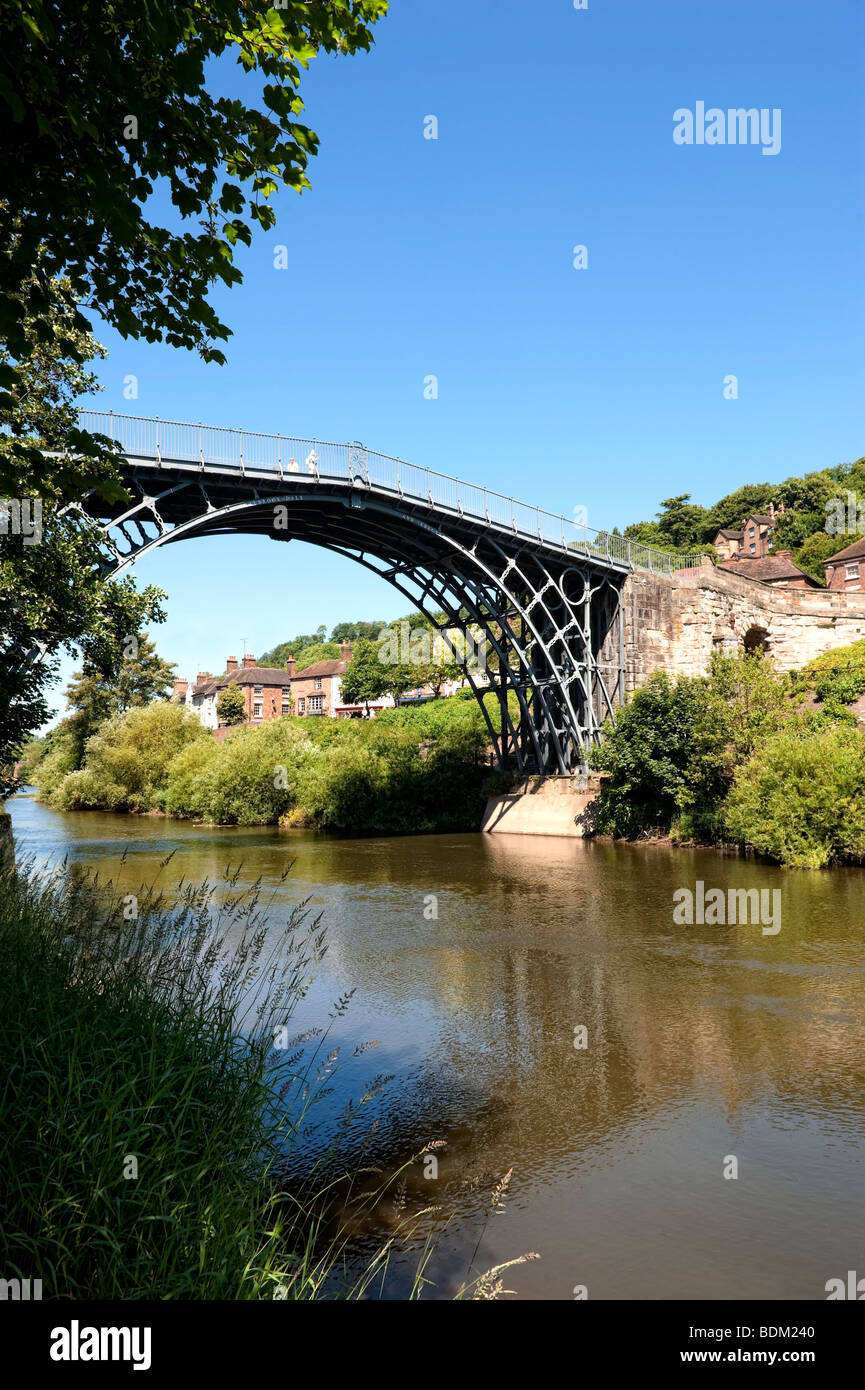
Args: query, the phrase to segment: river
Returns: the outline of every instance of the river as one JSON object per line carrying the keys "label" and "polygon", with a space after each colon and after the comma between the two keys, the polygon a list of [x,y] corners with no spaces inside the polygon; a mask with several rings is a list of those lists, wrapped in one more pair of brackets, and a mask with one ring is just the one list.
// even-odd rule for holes
{"label": "river", "polygon": [[[222,878],[227,865],[243,864],[241,881],[261,877],[279,912],[304,899],[323,914],[329,950],[294,1020],[298,1030],[324,1022],[336,998],[355,990],[348,1012],[333,1025],[342,1060],[323,1128],[376,1072],[393,1078],[371,1110],[379,1125],[367,1149],[384,1162],[400,1162],[430,1139],[442,1139],[437,1178],[412,1169],[412,1197],[436,1203],[452,1218],[439,1236],[428,1296],[449,1297],[464,1280],[478,1240],[477,1270],[532,1250],[541,1257],[506,1272],[505,1285],[523,1299],[572,1299],[579,1285],[594,1299],[824,1299],[827,1279],[865,1272],[865,1147],[863,1143],[864,871],[790,872],[702,850],[476,834],[347,840],[273,828],[213,829],[157,818],[49,811],[25,793],[9,802],[18,854],[90,865],[131,892],[142,883]],[[770,934],[757,925],[679,926],[673,920],[673,893],[700,880],[708,887],[781,890],[781,930]],[[490,1185],[513,1168],[503,1211],[487,1219],[482,1210]],[[404,1292],[405,1263],[396,1262],[390,1296]],[[359,1043],[378,1045],[354,1057]]]}

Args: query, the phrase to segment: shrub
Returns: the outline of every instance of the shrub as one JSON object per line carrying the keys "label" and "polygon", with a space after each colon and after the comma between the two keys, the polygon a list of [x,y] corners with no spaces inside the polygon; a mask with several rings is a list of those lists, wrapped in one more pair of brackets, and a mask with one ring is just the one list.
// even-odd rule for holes
{"label": "shrub", "polygon": [[725,810],[725,823],[730,834],[738,841],[788,866],[818,868],[836,860],[865,858],[865,737],[848,724],[823,725],[798,721],[765,741],[736,772]]}
{"label": "shrub", "polygon": [[592,766],[609,774],[597,803],[597,830],[619,836],[633,836],[649,830],[675,831],[680,835],[715,839],[722,829],[721,807],[738,763],[764,739],[782,727],[792,714],[790,680],[776,673],[770,662],[758,656],[741,655],[733,657],[713,657],[708,677],[670,679],[664,672],[655,672],[619,712],[615,725],[606,725],[606,741],[592,752]]}

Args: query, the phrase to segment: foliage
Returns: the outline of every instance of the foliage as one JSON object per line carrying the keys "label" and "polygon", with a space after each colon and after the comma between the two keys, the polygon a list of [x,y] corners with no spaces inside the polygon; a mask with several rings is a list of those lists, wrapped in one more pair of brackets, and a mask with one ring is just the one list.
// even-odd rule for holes
{"label": "foliage", "polygon": [[382,697],[388,689],[394,672],[379,660],[379,649],[377,644],[368,640],[362,640],[356,644],[351,661],[342,677],[342,699],[347,704],[367,704]]}
{"label": "foliage", "polygon": [[50,781],[46,758],[40,770],[40,796],[56,809],[69,810],[102,807],[113,810],[146,810],[158,806],[157,796],[166,782],[169,765],[182,747],[196,740],[211,740],[211,735],[205,730],[196,716],[177,704],[166,702],[156,702],[142,708],[133,708],[104,722],[87,743],[85,764],[81,769],[69,772],[57,782]]}
{"label": "foliage", "polygon": [[[652,831],[671,832],[674,838],[733,839],[789,865],[818,867],[834,858],[856,857],[860,852],[860,824],[865,824],[865,801],[861,811],[852,803],[865,787],[865,737],[845,707],[845,699],[865,687],[865,639],[850,648],[825,654],[795,678],[777,673],[767,659],[754,655],[714,657],[708,677],[672,679],[657,672],[631,698],[593,757],[594,766],[607,772],[597,807],[597,829],[616,835],[634,836]],[[819,689],[826,680],[824,705],[817,711],[800,711],[802,696],[810,686]],[[789,777],[790,799],[784,802]]]}
{"label": "foliage", "polygon": [[74,674],[66,690],[67,707],[71,712],[59,725],[58,737],[66,737],[74,754],[76,768],[81,765],[87,740],[106,719],[136,706],[143,706],[156,699],[167,699],[172,692],[174,664],[164,661],[156,651],[155,645],[145,632],[126,640],[119,669],[110,679],[90,662],[86,663],[83,670]]}
{"label": "foliage", "polygon": [[[31,534],[0,534],[0,797],[7,796],[16,784],[10,767],[24,739],[48,718],[47,689],[57,670],[50,654],[60,648],[78,652],[91,670],[110,681],[120,671],[129,634],[137,633],[146,622],[162,621],[162,591],[151,586],[139,593],[130,579],[106,582],[99,578],[106,558],[98,526],[77,509],[64,510],[61,503],[78,500],[93,486],[107,496],[122,496],[112,454],[94,450],[75,428],[74,398],[95,388],[96,378],[80,364],[103,351],[89,334],[71,324],[58,282],[48,281],[42,315],[45,331],[19,369],[16,400],[0,399],[0,492],[30,506],[32,524],[42,508],[40,526],[31,525]],[[3,349],[2,360],[9,363],[9,349]],[[42,450],[53,452],[50,462]]]}
{"label": "foliage", "polygon": [[725,808],[725,824],[733,838],[785,864],[797,867],[820,868],[834,860],[865,859],[865,741],[861,732],[844,723],[812,728],[798,722],[768,738],[737,770]]}
{"label": "foliage", "polygon": [[244,692],[238,687],[236,683],[232,682],[221,691],[217,700],[217,713],[220,723],[231,725],[242,723],[245,719],[246,709],[246,703]]}
{"label": "foliage", "polygon": [[[803,570],[821,583],[825,583],[824,561],[837,552],[843,542],[837,537],[829,534],[823,529],[815,529],[812,533],[807,535],[804,540],[794,552],[794,561]],[[821,528],[825,520],[825,515],[819,519]]]}
{"label": "foliage", "polygon": [[59,752],[47,754],[37,770],[41,798],[57,809],[161,810],[183,818],[235,825],[273,824],[280,820],[357,832],[398,832],[477,829],[483,812],[487,733],[482,713],[475,704],[441,700],[418,707],[387,711],[375,720],[311,720],[288,717],[232,732],[220,746],[194,717],[175,704],[155,704],[106,721],[88,743],[84,767],[73,771]]}
{"label": "foliage", "polygon": [[[0,209],[2,259],[0,335],[16,357],[26,356],[30,342],[16,298],[41,252],[38,283],[28,298],[38,312],[42,287],[54,276],[67,274],[73,292],[124,335],[198,350],[205,360],[225,360],[213,343],[229,335],[206,296],[216,281],[230,287],[242,279],[233,255],[237,242],[250,245],[254,222],[267,232],[276,220],[269,199],[281,184],[299,191],[309,186],[306,170],[319,138],[301,120],[300,74],[318,52],[351,54],[372,46],[371,26],[387,11],[387,0],[321,0],[272,6],[264,0],[183,0],[167,5],[155,0],[107,0],[98,6],[23,0],[0,14],[0,96],[5,112],[0,182],[6,202]],[[215,61],[222,56],[235,59],[245,80],[235,86],[245,97],[259,80],[258,106],[221,94],[212,77]],[[155,189],[163,183],[171,204],[171,226],[152,221]],[[36,333],[48,335],[47,324],[37,314]],[[197,218],[197,232],[184,225]]]}
{"label": "foliage", "polygon": [[749,514],[764,514],[772,502],[776,508],[773,550],[791,549],[795,563],[820,582],[825,579],[822,561],[842,547],[844,539],[826,533],[827,502],[846,495],[847,490],[865,495],[865,457],[857,461],[790,477],[779,483],[747,484],[726,495],[708,509],[693,503],[688,493],[664,500],[655,520],[631,523],[623,533],[629,539],[667,551],[690,553],[708,549],[720,529],[738,529]]}

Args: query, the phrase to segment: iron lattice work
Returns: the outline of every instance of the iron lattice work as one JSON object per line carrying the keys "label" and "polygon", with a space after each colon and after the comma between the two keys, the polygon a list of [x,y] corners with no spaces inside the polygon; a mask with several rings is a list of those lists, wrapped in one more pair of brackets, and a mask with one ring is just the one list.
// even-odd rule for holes
{"label": "iron lattice work", "polygon": [[[621,591],[626,576],[637,563],[656,570],[679,559],[638,547],[630,555],[620,552],[628,543],[471,485],[368,452],[361,444],[333,445],[278,436],[240,436],[248,445],[223,438],[233,432],[82,412],[82,426],[117,438],[123,450],[123,474],[133,503],[112,509],[93,499],[88,510],[103,524],[107,551],[105,575],[117,575],[151,549],[191,537],[222,534],[261,534],[279,541],[302,540],[348,556],[388,581],[433,623],[444,629],[473,627],[485,637],[490,684],[498,697],[497,716],[481,701],[498,765],[524,775],[586,773],[588,751],[625,696]],[[466,674],[478,696],[488,689],[469,668]]]}

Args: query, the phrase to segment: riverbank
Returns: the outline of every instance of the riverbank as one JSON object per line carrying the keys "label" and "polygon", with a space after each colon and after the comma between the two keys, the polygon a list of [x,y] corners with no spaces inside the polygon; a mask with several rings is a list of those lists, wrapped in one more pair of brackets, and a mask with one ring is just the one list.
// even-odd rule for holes
{"label": "riverbank", "polygon": [[865,862],[865,734],[852,709],[865,689],[865,641],[816,661],[797,675],[779,672],[760,656],[714,657],[707,677],[673,679],[657,671],[632,697],[593,754],[593,767],[604,774],[588,830],[627,840],[646,834],[668,835],[672,843],[733,844],[785,867],[814,868]]}
{"label": "riverbank", "polygon": [[[336,1148],[327,1167],[311,1162],[304,1179],[285,1184],[285,1167],[303,1140],[306,1117],[320,1087],[315,1074],[328,1050],[326,1027],[310,1047],[286,1046],[292,1011],[325,947],[318,921],[302,907],[292,910],[275,940],[255,888],[238,888],[231,901],[217,904],[207,889],[187,888],[171,905],[159,895],[117,897],[78,872],[48,877],[8,867],[0,873],[0,1068],[4,1077],[0,1125],[0,1265],[5,1277],[40,1278],[45,1299],[299,1299],[361,1296],[383,1271],[380,1253],[347,1282],[341,1263],[350,1233],[343,1215],[352,1172],[342,1177]],[[381,1182],[365,1198],[368,1210],[381,1198]],[[222,942],[232,946],[221,967]]]}
{"label": "riverbank", "polygon": [[[284,1181],[289,1188],[342,1138],[343,1172],[375,1167],[389,1174],[435,1139],[437,1168],[420,1161],[406,1169],[403,1213],[419,1226],[411,1249],[392,1247],[383,1296],[408,1297],[425,1241],[434,1243],[424,1298],[451,1299],[468,1277],[526,1250],[542,1256],[506,1276],[521,1299],[569,1300],[578,1280],[598,1299],[688,1298],[823,1298],[828,1275],[851,1268],[862,1167],[861,1085],[862,869],[837,866],[829,873],[791,873],[755,860],[656,844],[453,833],[371,838],[257,827],[199,828],[188,822],[90,811],[57,813],[28,795],[10,801],[18,851],[110,881],[121,900],[147,884],[212,883],[219,901],[258,881],[271,943],[298,904],[324,917],[328,949],[291,1018],[290,1037],[329,1027],[323,1060],[338,1047],[338,1062]],[[701,882],[709,890],[781,890],[781,933],[765,936],[760,925],[676,925],[676,892]],[[352,1236],[361,1267],[395,1234],[400,1204],[386,1199]],[[714,1155],[744,1154],[746,1182],[721,1184]],[[342,1121],[380,1073],[390,1078],[346,1133]],[[489,1218],[490,1188],[513,1167],[506,1211]],[[588,1026],[588,1049],[574,1050],[574,1027]],[[354,989],[349,1008],[335,1019],[337,1001]],[[142,1053],[129,1041],[129,1064]],[[58,1165],[67,1150],[58,1134]]]}
{"label": "riverbank", "polygon": [[192,713],[171,702],[154,702],[105,720],[88,740],[80,762],[79,746],[62,725],[22,761],[22,777],[38,785],[40,798],[55,809],[69,811],[95,809],[138,813],[159,812],[199,823],[244,826],[274,824],[357,833],[390,834],[465,831],[479,828],[492,772],[489,762],[487,725],[477,701],[455,698],[384,712],[371,722],[284,717],[256,727],[240,727],[219,744]]}

